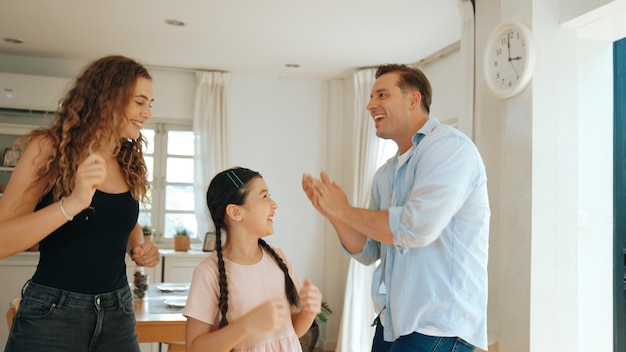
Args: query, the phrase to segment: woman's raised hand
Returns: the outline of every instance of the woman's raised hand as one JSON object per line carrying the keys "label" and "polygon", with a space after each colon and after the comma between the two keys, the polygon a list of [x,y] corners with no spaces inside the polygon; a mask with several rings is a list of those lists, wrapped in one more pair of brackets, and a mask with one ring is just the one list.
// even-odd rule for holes
{"label": "woman's raised hand", "polygon": [[79,164],[76,174],[75,184],[74,189],[71,195],[67,196],[64,202],[64,207],[70,216],[74,216],[90,205],[94,194],[97,188],[103,183],[106,178],[106,162],[98,152],[91,154]]}

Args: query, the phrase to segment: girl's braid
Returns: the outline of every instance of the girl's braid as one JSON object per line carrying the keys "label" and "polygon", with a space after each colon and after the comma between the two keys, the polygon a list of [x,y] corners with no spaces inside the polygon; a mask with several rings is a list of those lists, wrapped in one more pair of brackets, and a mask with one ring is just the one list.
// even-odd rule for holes
{"label": "girl's braid", "polygon": [[285,289],[287,297],[290,303],[291,304],[297,307],[299,306],[299,296],[294,283],[282,258],[276,253],[274,249],[269,246],[263,239],[258,239],[258,244],[270,254],[277,263],[279,267],[283,272],[285,277]]}
{"label": "girl's braid", "polygon": [[216,249],[218,260],[219,282],[220,293],[218,306],[222,315],[220,320],[219,329],[229,324],[226,316],[228,309],[228,291],[224,259],[223,260],[221,237],[221,229],[219,225],[216,225]]}

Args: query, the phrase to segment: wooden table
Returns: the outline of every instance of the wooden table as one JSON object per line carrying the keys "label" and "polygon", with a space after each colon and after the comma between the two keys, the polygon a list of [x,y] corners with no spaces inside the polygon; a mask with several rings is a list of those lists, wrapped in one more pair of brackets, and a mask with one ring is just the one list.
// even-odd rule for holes
{"label": "wooden table", "polygon": [[[134,306],[136,321],[136,331],[139,343],[180,343],[185,341],[186,318],[182,314],[182,309],[167,309],[163,302],[165,294],[158,290],[157,285],[151,285],[147,296],[142,299],[135,299]],[[177,293],[177,295],[186,295],[186,292],[182,293]]]}

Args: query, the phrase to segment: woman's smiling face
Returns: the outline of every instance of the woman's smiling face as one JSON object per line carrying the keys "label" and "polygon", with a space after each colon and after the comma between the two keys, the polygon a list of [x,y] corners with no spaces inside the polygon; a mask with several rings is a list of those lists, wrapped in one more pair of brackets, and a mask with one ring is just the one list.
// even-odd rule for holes
{"label": "woman's smiling face", "polygon": [[151,108],[152,102],[154,101],[153,92],[152,81],[146,78],[139,77],[136,83],[133,96],[126,107],[125,114],[128,123],[121,135],[122,138],[131,139],[138,139],[140,135],[140,131],[144,123],[152,117]]}

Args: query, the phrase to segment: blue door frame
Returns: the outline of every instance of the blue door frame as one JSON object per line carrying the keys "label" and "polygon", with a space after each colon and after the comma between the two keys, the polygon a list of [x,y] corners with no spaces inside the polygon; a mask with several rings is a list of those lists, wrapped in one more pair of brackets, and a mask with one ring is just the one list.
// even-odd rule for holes
{"label": "blue door frame", "polygon": [[614,89],[614,158],[613,162],[614,170],[614,183],[613,187],[614,203],[614,235],[613,255],[614,272],[614,352],[626,352],[626,38],[613,43]]}

